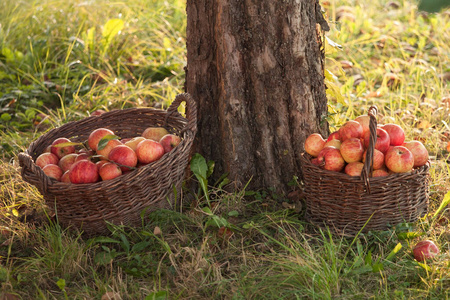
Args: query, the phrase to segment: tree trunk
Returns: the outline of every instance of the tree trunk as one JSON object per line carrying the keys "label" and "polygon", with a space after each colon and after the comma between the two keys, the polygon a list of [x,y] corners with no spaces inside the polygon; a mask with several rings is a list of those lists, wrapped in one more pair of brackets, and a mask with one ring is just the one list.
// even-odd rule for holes
{"label": "tree trunk", "polygon": [[250,181],[250,189],[274,188],[279,192],[286,192],[294,175],[300,176],[300,154],[304,151],[303,142],[310,133],[317,132],[324,134],[328,133],[327,110],[320,36],[318,30],[316,16],[320,15],[319,6],[316,0],[187,0],[187,52],[186,89],[198,103],[199,119],[195,150],[208,159],[215,161],[215,177],[229,172],[229,178],[242,186]]}

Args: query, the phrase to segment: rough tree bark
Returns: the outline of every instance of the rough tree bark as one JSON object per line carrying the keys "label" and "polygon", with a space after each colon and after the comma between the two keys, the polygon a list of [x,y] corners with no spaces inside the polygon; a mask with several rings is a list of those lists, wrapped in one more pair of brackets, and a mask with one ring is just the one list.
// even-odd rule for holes
{"label": "rough tree bark", "polygon": [[250,188],[274,188],[279,192],[287,192],[288,182],[292,180],[294,175],[300,175],[300,166],[299,156],[302,151],[305,138],[312,132],[328,133],[328,125],[326,121],[327,107],[323,71],[323,58],[320,48],[321,44],[316,25],[320,18],[320,8],[316,0],[187,0],[187,49],[186,90],[197,100],[199,111],[199,122],[195,150],[216,163],[215,171],[216,177],[229,172],[229,178],[243,185],[251,179]]}

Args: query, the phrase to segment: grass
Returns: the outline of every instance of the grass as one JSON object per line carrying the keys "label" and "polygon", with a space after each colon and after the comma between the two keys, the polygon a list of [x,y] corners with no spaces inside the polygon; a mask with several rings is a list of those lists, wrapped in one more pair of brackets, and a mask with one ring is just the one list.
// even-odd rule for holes
{"label": "grass", "polygon": [[[148,223],[137,229],[113,227],[111,236],[85,240],[76,233],[60,228],[47,213],[42,197],[36,189],[21,179],[17,156],[33,140],[49,129],[69,121],[82,119],[97,109],[109,110],[134,106],[166,107],[183,86],[185,59],[185,18],[184,1],[139,0],[135,1],[0,1],[0,124],[1,130],[0,191],[0,272],[1,292],[25,299],[100,299],[106,294],[121,299],[385,299],[448,299],[450,283],[448,210],[432,218],[449,190],[448,145],[450,138],[449,120],[450,24],[449,12],[429,15],[417,11],[417,5],[409,1],[354,1],[348,0],[322,1],[332,23],[327,37],[343,47],[338,51],[328,43],[326,67],[334,76],[329,76],[329,121],[332,131],[349,119],[366,112],[371,105],[378,105],[380,121],[397,123],[407,129],[407,138],[423,140],[432,157],[430,215],[414,224],[401,224],[387,231],[364,234],[355,238],[335,237],[306,223],[291,205],[280,207],[280,197],[270,190],[226,192],[217,186],[208,186],[208,202],[198,193],[197,200],[183,204],[182,211],[160,211],[150,214]],[[442,250],[437,259],[424,264],[417,263],[412,256],[412,247],[419,239],[433,239]],[[222,225],[230,229],[224,234]]]}

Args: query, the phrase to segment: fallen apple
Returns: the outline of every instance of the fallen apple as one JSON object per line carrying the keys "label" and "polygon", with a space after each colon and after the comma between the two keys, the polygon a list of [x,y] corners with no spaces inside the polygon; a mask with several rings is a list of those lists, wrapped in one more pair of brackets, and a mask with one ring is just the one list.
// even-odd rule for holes
{"label": "fallen apple", "polygon": [[305,146],[305,151],[309,154],[314,157],[317,157],[319,153],[323,148],[325,144],[325,141],[320,133],[314,133],[309,135],[305,141],[304,148]]}
{"label": "fallen apple", "polygon": [[413,250],[413,254],[415,259],[420,262],[433,258],[438,254],[440,253],[439,249],[433,241],[429,240],[423,240],[425,241],[421,241],[414,246]]}

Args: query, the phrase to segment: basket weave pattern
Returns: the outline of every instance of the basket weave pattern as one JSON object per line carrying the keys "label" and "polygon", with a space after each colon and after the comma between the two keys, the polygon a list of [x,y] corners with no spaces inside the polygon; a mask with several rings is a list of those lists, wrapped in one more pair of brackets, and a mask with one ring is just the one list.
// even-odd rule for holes
{"label": "basket weave pattern", "polygon": [[[23,179],[29,183],[35,185],[44,198],[46,203],[52,212],[56,213],[58,221],[63,227],[73,226],[82,229],[86,235],[108,234],[106,221],[119,225],[138,226],[141,222],[140,214],[143,209],[151,211],[163,208],[170,208],[181,191],[181,186],[196,131],[197,113],[195,102],[189,94],[180,94],[175,99],[167,111],[148,108],[135,108],[108,112],[98,116],[92,116],[82,120],[68,123],[58,128],[53,129],[33,142],[24,153],[19,153],[19,161]],[[141,135],[146,128],[151,126],[158,126],[165,127],[169,132],[177,134],[182,137],[181,143],[170,152],[166,154],[159,160],[125,174],[114,179],[90,184],[70,184],[58,182],[46,176],[34,161],[56,138],[65,137],[74,142],[84,142],[94,129],[102,127],[112,129],[114,133],[122,138],[129,138]],[[183,101],[186,102],[186,119],[176,110]]]}
{"label": "basket weave pattern", "polygon": [[324,170],[310,162],[311,156],[303,153],[301,157],[306,207],[306,218],[311,222],[323,227],[327,226],[336,233],[346,235],[353,235],[359,232],[367,232],[371,230],[385,230],[394,225],[404,222],[415,222],[428,211],[429,197],[429,163],[408,173],[392,174],[388,176],[371,178],[373,153],[376,140],[376,107],[369,109],[371,138],[368,149],[365,163],[361,177],[353,177],[346,174]]}

